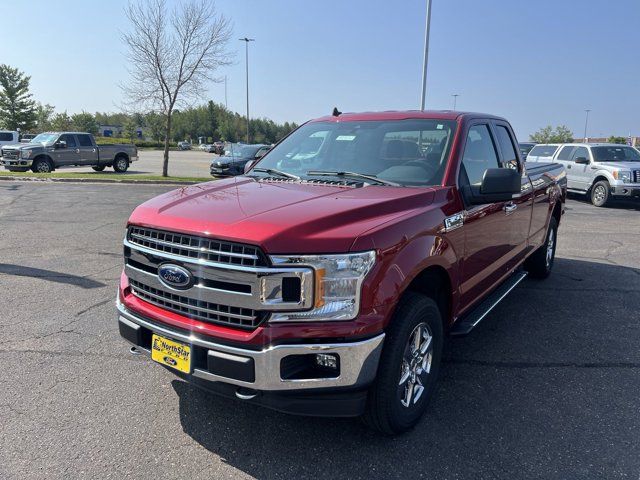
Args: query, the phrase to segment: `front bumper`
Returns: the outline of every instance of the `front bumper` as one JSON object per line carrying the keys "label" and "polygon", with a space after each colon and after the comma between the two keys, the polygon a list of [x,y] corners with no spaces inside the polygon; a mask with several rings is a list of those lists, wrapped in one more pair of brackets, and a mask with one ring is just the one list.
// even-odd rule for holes
{"label": "front bumper", "polygon": [[31,167],[32,163],[32,159],[24,159],[20,158],[18,159],[10,158],[12,159],[2,157],[0,160],[0,164],[6,168],[27,168]]}
{"label": "front bumper", "polygon": [[624,184],[620,185],[612,186],[611,193],[612,195],[618,197],[640,197],[640,184]]}
{"label": "front bumper", "polygon": [[[375,378],[385,333],[362,341],[353,342],[307,343],[283,344],[265,347],[260,350],[253,350],[211,342],[190,332],[177,330],[142,317],[118,303],[117,307],[120,332],[124,338],[145,353],[150,354],[152,333],[158,334],[190,345],[193,352],[191,372],[180,376],[205,389],[228,396],[233,395],[272,408],[294,414],[344,416],[355,416],[361,414],[366,401],[366,389]],[[318,377],[303,374],[288,378],[292,361],[314,357],[319,353],[337,355],[339,368],[337,375],[324,372]]]}

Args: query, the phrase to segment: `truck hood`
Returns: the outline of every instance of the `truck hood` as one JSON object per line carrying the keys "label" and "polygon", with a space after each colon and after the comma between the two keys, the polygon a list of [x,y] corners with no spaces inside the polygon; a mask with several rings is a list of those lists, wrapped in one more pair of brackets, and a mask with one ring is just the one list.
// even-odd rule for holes
{"label": "truck hood", "polygon": [[7,150],[28,150],[41,149],[50,145],[38,143],[18,143],[14,144],[2,146],[2,149]]}
{"label": "truck hood", "polygon": [[611,169],[629,170],[633,170],[640,169],[640,162],[598,162],[597,164],[599,168],[605,168],[609,167]]}
{"label": "truck hood", "polygon": [[434,188],[424,188],[373,186],[351,187],[320,184],[260,181],[244,176],[181,188],[156,197],[139,206],[130,217],[131,224],[257,245],[268,253],[328,253],[347,252],[360,234],[376,226],[402,216],[415,209],[423,209],[434,201]]}

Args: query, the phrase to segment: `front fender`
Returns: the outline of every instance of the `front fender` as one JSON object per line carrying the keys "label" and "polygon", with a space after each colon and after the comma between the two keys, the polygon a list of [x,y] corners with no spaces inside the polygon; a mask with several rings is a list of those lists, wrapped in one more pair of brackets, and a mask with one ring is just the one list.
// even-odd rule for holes
{"label": "front fender", "polygon": [[363,288],[363,297],[369,299],[373,307],[385,309],[385,327],[388,323],[398,301],[414,279],[422,272],[429,267],[439,267],[445,271],[452,287],[451,300],[452,307],[457,306],[458,298],[457,286],[458,282],[458,256],[452,244],[445,237],[438,235],[424,235],[409,241],[406,236],[397,244],[389,248],[379,250],[379,260]]}

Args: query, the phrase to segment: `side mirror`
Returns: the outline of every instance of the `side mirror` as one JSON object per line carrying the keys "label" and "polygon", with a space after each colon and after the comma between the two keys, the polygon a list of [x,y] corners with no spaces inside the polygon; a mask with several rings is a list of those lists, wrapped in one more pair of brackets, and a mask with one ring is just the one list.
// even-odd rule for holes
{"label": "side mirror", "polygon": [[514,196],[521,193],[521,175],[518,170],[509,168],[492,168],[485,171],[480,187],[474,186],[467,186],[463,191],[468,202],[474,205],[510,201]]}
{"label": "side mirror", "polygon": [[255,160],[250,160],[246,162],[244,166],[244,172],[245,174],[248,173],[254,164],[255,162]]}
{"label": "side mirror", "polygon": [[585,165],[590,163],[590,161],[585,157],[578,157],[573,161],[577,164],[583,164]]}
{"label": "side mirror", "polygon": [[255,159],[259,159],[263,157],[267,152],[266,150],[262,150],[264,151],[260,151],[256,154]]}
{"label": "side mirror", "polygon": [[64,149],[68,146],[67,145],[65,141],[57,141],[55,144],[55,149]]}

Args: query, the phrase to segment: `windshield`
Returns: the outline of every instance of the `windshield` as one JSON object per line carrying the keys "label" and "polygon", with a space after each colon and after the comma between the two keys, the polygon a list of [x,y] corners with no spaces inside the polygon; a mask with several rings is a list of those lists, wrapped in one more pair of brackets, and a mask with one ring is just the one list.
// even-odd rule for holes
{"label": "windshield", "polygon": [[592,151],[595,161],[602,162],[635,162],[640,161],[640,153],[635,148],[624,146],[600,146],[596,147],[592,147]]}
{"label": "windshield", "polygon": [[312,172],[351,172],[363,174],[407,186],[432,186],[441,184],[457,122],[449,120],[409,119],[410,120],[378,121],[314,122],[303,125],[270,151],[257,165],[261,169],[274,169],[306,179],[317,179],[321,176]]}
{"label": "windshield", "polygon": [[528,153],[529,156],[552,157],[558,148],[558,145],[537,145],[531,149]]}
{"label": "windshield", "polygon": [[59,135],[60,134],[43,133],[36,136],[32,139],[29,141],[32,143],[41,143],[43,144],[52,143],[58,139]]}

